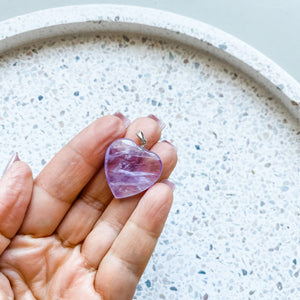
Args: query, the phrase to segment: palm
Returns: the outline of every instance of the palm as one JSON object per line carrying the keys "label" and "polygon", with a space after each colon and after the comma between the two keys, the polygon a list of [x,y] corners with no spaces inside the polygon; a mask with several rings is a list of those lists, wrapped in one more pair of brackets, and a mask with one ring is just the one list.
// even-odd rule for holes
{"label": "palm", "polygon": [[[163,163],[162,179],[168,177],[176,163],[176,153],[168,143],[157,143],[160,136],[160,130],[157,123],[148,118],[141,118],[132,123],[127,132],[118,118],[110,116],[97,120],[62,149],[33,182],[31,173],[23,162],[16,163],[11,173],[17,174],[23,167],[23,176],[5,175],[0,184],[0,254],[9,243],[9,247],[0,255],[0,298],[13,299],[130,299],[154,248],[168,213],[172,200],[171,190],[165,184],[156,184],[143,195],[121,200],[113,199],[106,182],[103,167],[103,159],[106,148],[113,140],[124,136],[133,139],[137,130],[143,130],[147,137],[152,150],[160,155]],[[23,182],[13,189],[2,189],[10,176]],[[1,206],[1,198],[5,198],[6,204]],[[31,201],[25,216],[24,215],[29,200]],[[10,197],[11,205],[7,204]],[[18,229],[18,234],[13,236]]]}
{"label": "palm", "polygon": [[87,265],[85,259],[81,254],[79,245],[73,248],[63,247],[60,241],[54,235],[49,237],[41,238],[33,238],[29,236],[25,236],[17,235],[11,243],[10,249],[6,251],[2,259],[2,264],[6,266],[5,272],[10,282],[15,285],[14,294],[16,299],[22,299],[25,295],[30,299],[36,298],[41,299],[101,299],[99,294],[95,291],[94,284],[96,271]]}

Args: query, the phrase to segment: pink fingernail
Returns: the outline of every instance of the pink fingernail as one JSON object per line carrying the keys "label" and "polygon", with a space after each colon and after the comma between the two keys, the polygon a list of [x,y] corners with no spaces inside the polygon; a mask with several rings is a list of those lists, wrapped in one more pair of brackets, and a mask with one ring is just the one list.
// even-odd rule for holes
{"label": "pink fingernail", "polygon": [[129,124],[130,126],[131,121],[125,116],[120,112],[117,112],[113,115],[121,119],[123,122],[126,128],[128,128]]}
{"label": "pink fingernail", "polygon": [[157,121],[161,129],[161,132],[166,126],[166,124],[161,120],[154,115],[152,114],[151,114],[147,116],[149,117],[147,118],[150,118],[156,121],[156,123]]}
{"label": "pink fingernail", "polygon": [[161,141],[167,143],[170,145],[177,151],[175,152],[178,152],[178,148],[170,142],[166,140]]}
{"label": "pink fingernail", "polygon": [[4,170],[3,175],[7,172],[7,170],[11,167],[14,162],[19,161],[20,161],[19,157],[17,152],[15,152],[10,159],[7,165]]}
{"label": "pink fingernail", "polygon": [[164,179],[160,182],[163,183],[169,186],[173,192],[175,189],[175,184],[167,179]]}

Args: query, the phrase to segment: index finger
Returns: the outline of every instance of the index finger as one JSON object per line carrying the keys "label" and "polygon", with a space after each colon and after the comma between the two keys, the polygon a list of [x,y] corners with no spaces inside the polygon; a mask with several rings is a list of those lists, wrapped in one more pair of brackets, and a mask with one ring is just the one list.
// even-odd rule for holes
{"label": "index finger", "polygon": [[63,148],[61,149],[42,171],[35,180],[31,202],[27,212],[20,232],[23,234],[30,234],[38,237],[45,236],[52,234],[62,219],[77,196],[103,163],[105,152],[110,143],[116,139],[123,137],[125,133],[125,126],[121,119],[115,116],[105,116],[95,121],[76,136]]}

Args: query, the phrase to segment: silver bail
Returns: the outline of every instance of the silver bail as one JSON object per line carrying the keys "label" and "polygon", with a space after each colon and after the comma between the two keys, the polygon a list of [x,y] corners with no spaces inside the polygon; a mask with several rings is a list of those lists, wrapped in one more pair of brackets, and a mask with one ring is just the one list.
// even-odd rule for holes
{"label": "silver bail", "polygon": [[147,140],[146,140],[142,131],[138,131],[136,134],[140,140],[141,142],[141,147],[145,147],[146,143],[147,145]]}

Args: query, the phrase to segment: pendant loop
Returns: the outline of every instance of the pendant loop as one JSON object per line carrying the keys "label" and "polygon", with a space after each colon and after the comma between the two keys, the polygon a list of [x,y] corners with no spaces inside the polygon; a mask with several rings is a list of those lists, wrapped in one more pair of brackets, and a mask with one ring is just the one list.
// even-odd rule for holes
{"label": "pendant loop", "polygon": [[147,144],[147,140],[146,140],[142,131],[138,131],[136,134],[140,140],[141,142],[141,147],[144,148]]}

